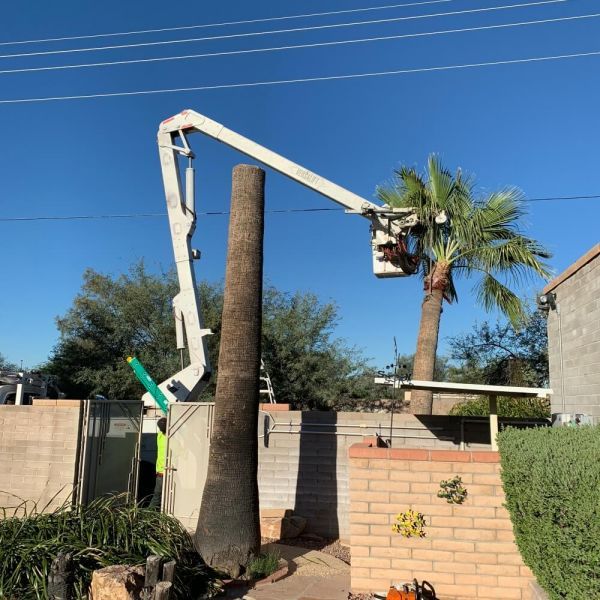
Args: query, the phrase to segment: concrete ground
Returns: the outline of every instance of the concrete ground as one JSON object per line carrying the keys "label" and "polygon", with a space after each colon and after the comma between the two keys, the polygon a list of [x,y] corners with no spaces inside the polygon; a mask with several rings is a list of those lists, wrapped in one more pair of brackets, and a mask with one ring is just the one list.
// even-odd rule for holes
{"label": "concrete ground", "polygon": [[264,550],[278,551],[280,556],[288,561],[290,567],[288,576],[277,582],[253,589],[236,597],[246,600],[347,600],[350,589],[350,568],[348,564],[328,554],[312,550],[278,544],[270,544]]}

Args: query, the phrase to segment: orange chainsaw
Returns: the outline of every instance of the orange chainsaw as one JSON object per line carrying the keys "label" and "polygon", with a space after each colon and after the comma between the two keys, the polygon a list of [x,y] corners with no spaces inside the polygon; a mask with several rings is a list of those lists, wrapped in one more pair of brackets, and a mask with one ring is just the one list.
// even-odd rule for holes
{"label": "orange chainsaw", "polygon": [[429,582],[425,581],[421,584],[415,579],[412,584],[404,584],[400,590],[396,587],[391,587],[387,595],[386,600],[437,600],[435,590]]}

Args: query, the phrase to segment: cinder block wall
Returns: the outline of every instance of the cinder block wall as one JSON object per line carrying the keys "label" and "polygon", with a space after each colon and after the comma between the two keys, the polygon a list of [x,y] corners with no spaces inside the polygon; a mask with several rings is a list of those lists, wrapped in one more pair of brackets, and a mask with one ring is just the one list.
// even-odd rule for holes
{"label": "cinder block wall", "polygon": [[[544,289],[545,292],[554,291],[559,311],[549,311],[548,316],[550,386],[553,390],[552,403],[552,412],[585,413],[594,416],[596,422],[600,422],[600,245],[599,244]],[[562,340],[562,362],[561,359],[561,338]]]}
{"label": "cinder block wall", "polygon": [[[385,592],[394,584],[426,579],[434,586],[440,600],[476,598],[480,600],[503,599],[531,599],[533,575],[523,563],[515,543],[509,516],[503,505],[505,499],[501,484],[499,453],[488,451],[457,451],[373,448],[369,443],[360,443],[350,447],[350,513],[352,558],[351,575],[353,592]],[[426,525],[424,538],[405,538],[391,530],[396,515],[409,509],[424,513]],[[448,479],[459,474],[469,493],[466,501],[459,505],[448,504],[446,500],[437,497],[440,481]]]}
{"label": "cinder block wall", "polygon": [[[308,519],[307,530],[325,537],[333,537],[348,541],[350,537],[349,507],[350,509],[348,449],[366,436],[378,433],[385,438],[389,437],[390,413],[353,413],[282,411],[267,406],[261,416],[260,429],[263,437],[259,439],[259,482],[260,502],[261,508],[287,508]],[[443,416],[417,417],[413,415],[394,415],[394,447],[457,448],[461,438],[460,418]],[[489,441],[487,422],[467,424],[465,436],[473,448],[486,448]],[[265,439],[264,431],[270,428],[271,432]]]}
{"label": "cinder block wall", "polygon": [[82,403],[78,401],[64,400],[37,401],[31,406],[0,406],[0,507],[16,507],[24,500],[37,503],[39,508],[46,506],[49,511],[62,505],[71,496],[76,475],[77,451]]}

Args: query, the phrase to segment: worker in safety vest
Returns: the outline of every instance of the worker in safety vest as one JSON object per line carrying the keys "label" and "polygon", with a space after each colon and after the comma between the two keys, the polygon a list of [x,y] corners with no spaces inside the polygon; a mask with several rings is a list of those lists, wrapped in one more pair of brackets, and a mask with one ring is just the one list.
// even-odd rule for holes
{"label": "worker in safety vest", "polygon": [[149,506],[160,510],[162,497],[163,481],[166,463],[166,442],[167,444],[166,429],[167,421],[164,416],[157,421],[157,447],[156,470],[156,479],[154,491]]}

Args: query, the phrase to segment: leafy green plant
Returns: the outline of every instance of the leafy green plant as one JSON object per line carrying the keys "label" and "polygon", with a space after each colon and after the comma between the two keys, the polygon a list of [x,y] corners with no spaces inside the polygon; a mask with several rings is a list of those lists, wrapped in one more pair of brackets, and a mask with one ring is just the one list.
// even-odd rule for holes
{"label": "leafy green plant", "polygon": [[442,480],[440,483],[440,489],[436,495],[440,498],[445,498],[448,503],[453,504],[461,504],[466,500],[468,493],[463,484],[461,477],[457,475],[451,479],[447,480]]}
{"label": "leafy green plant", "polygon": [[398,533],[407,538],[414,537],[425,537],[426,535],[424,528],[426,525],[425,518],[422,513],[410,509],[396,515],[396,522],[392,526],[392,530],[396,533]]}
{"label": "leafy green plant", "polygon": [[250,579],[260,579],[268,576],[275,572],[278,569],[280,557],[279,553],[275,551],[270,551],[256,557],[251,561],[247,567],[247,574]]}
{"label": "leafy green plant", "polygon": [[599,458],[600,440],[600,428],[596,427],[558,428],[541,428],[521,430],[509,428],[499,434],[498,441],[501,459],[503,484],[517,544],[524,560],[552,600],[580,600],[584,598],[600,598],[600,464]]}
{"label": "leafy green plant", "polygon": [[176,561],[174,597],[181,600],[197,596],[206,589],[209,582],[208,570],[195,550],[191,538],[177,520],[154,510],[127,504],[123,495],[95,500],[86,507],[64,506],[51,513],[38,512],[37,507],[22,503],[18,508],[19,517],[7,516],[15,510],[0,509],[0,599],[41,600],[48,598],[46,587],[51,563],[60,551],[72,553],[75,570],[75,598],[86,599],[93,570],[116,564],[143,565],[149,555],[154,554]]}
{"label": "leafy green plant", "polygon": [[[498,415],[503,417],[522,418],[550,418],[550,406],[548,401],[544,399],[532,398],[518,398],[500,397],[498,400]],[[489,400],[486,398],[479,398],[463,403],[457,404],[450,410],[450,414],[456,416],[489,416]]]}

